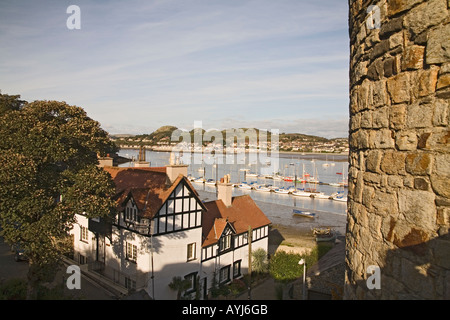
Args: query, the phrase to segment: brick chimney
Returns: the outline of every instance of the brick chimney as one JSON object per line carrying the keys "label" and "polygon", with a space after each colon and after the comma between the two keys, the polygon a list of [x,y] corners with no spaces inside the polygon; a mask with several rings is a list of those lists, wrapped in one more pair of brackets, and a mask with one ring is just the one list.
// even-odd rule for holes
{"label": "brick chimney", "polygon": [[186,177],[187,175],[188,169],[188,165],[178,163],[180,162],[179,161],[175,161],[173,153],[172,152],[170,159],[170,165],[166,166],[166,172],[168,180],[168,182],[167,183],[171,185],[176,180],[179,175],[180,174],[181,174]]}
{"label": "brick chimney", "polygon": [[232,204],[232,185],[230,182],[230,177],[229,175],[225,175],[217,184],[217,194],[218,200],[222,200],[222,202],[226,205],[224,206],[230,207]]}
{"label": "brick chimney", "polygon": [[113,158],[109,156],[109,154],[105,157],[100,157],[98,154],[98,167],[113,166]]}

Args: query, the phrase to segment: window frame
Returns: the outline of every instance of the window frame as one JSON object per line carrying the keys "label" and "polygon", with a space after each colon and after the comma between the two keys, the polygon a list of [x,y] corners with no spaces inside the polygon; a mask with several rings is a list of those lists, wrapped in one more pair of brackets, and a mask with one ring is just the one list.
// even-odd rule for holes
{"label": "window frame", "polygon": [[126,260],[136,263],[137,261],[137,246],[129,242],[126,242]]}
{"label": "window frame", "polygon": [[[196,242],[192,243],[189,243],[187,246],[187,261],[191,261],[196,260]],[[191,255],[190,253],[191,250]]]}

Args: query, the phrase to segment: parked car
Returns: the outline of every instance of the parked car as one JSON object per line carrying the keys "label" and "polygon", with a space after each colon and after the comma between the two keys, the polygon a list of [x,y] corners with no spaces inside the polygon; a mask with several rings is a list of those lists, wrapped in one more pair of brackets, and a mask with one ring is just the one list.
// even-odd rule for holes
{"label": "parked car", "polygon": [[17,262],[21,261],[25,261],[28,260],[27,256],[25,255],[23,247],[19,243],[12,246],[12,251],[15,252],[14,259]]}

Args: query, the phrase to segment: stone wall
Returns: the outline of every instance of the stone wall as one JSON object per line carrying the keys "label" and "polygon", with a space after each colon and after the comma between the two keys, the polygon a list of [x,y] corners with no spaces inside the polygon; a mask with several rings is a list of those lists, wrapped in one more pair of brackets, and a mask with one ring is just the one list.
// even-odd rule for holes
{"label": "stone wall", "polygon": [[[350,156],[348,216],[346,238],[346,283],[344,297],[350,299],[450,299],[450,239],[448,235],[450,215],[450,131],[449,127],[450,73],[450,0],[393,0],[375,1],[349,0],[349,28],[351,52],[350,67]],[[381,289],[368,289],[366,280],[369,276],[367,269],[369,265],[379,266],[381,274]]]}

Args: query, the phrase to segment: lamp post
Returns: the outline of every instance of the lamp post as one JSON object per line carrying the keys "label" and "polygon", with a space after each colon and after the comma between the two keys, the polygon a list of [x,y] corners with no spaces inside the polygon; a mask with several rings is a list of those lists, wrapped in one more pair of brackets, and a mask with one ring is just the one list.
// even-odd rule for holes
{"label": "lamp post", "polygon": [[303,296],[303,300],[306,300],[307,295],[306,290],[306,263],[305,259],[302,258],[298,263],[299,265],[303,265],[303,291],[302,289]]}

